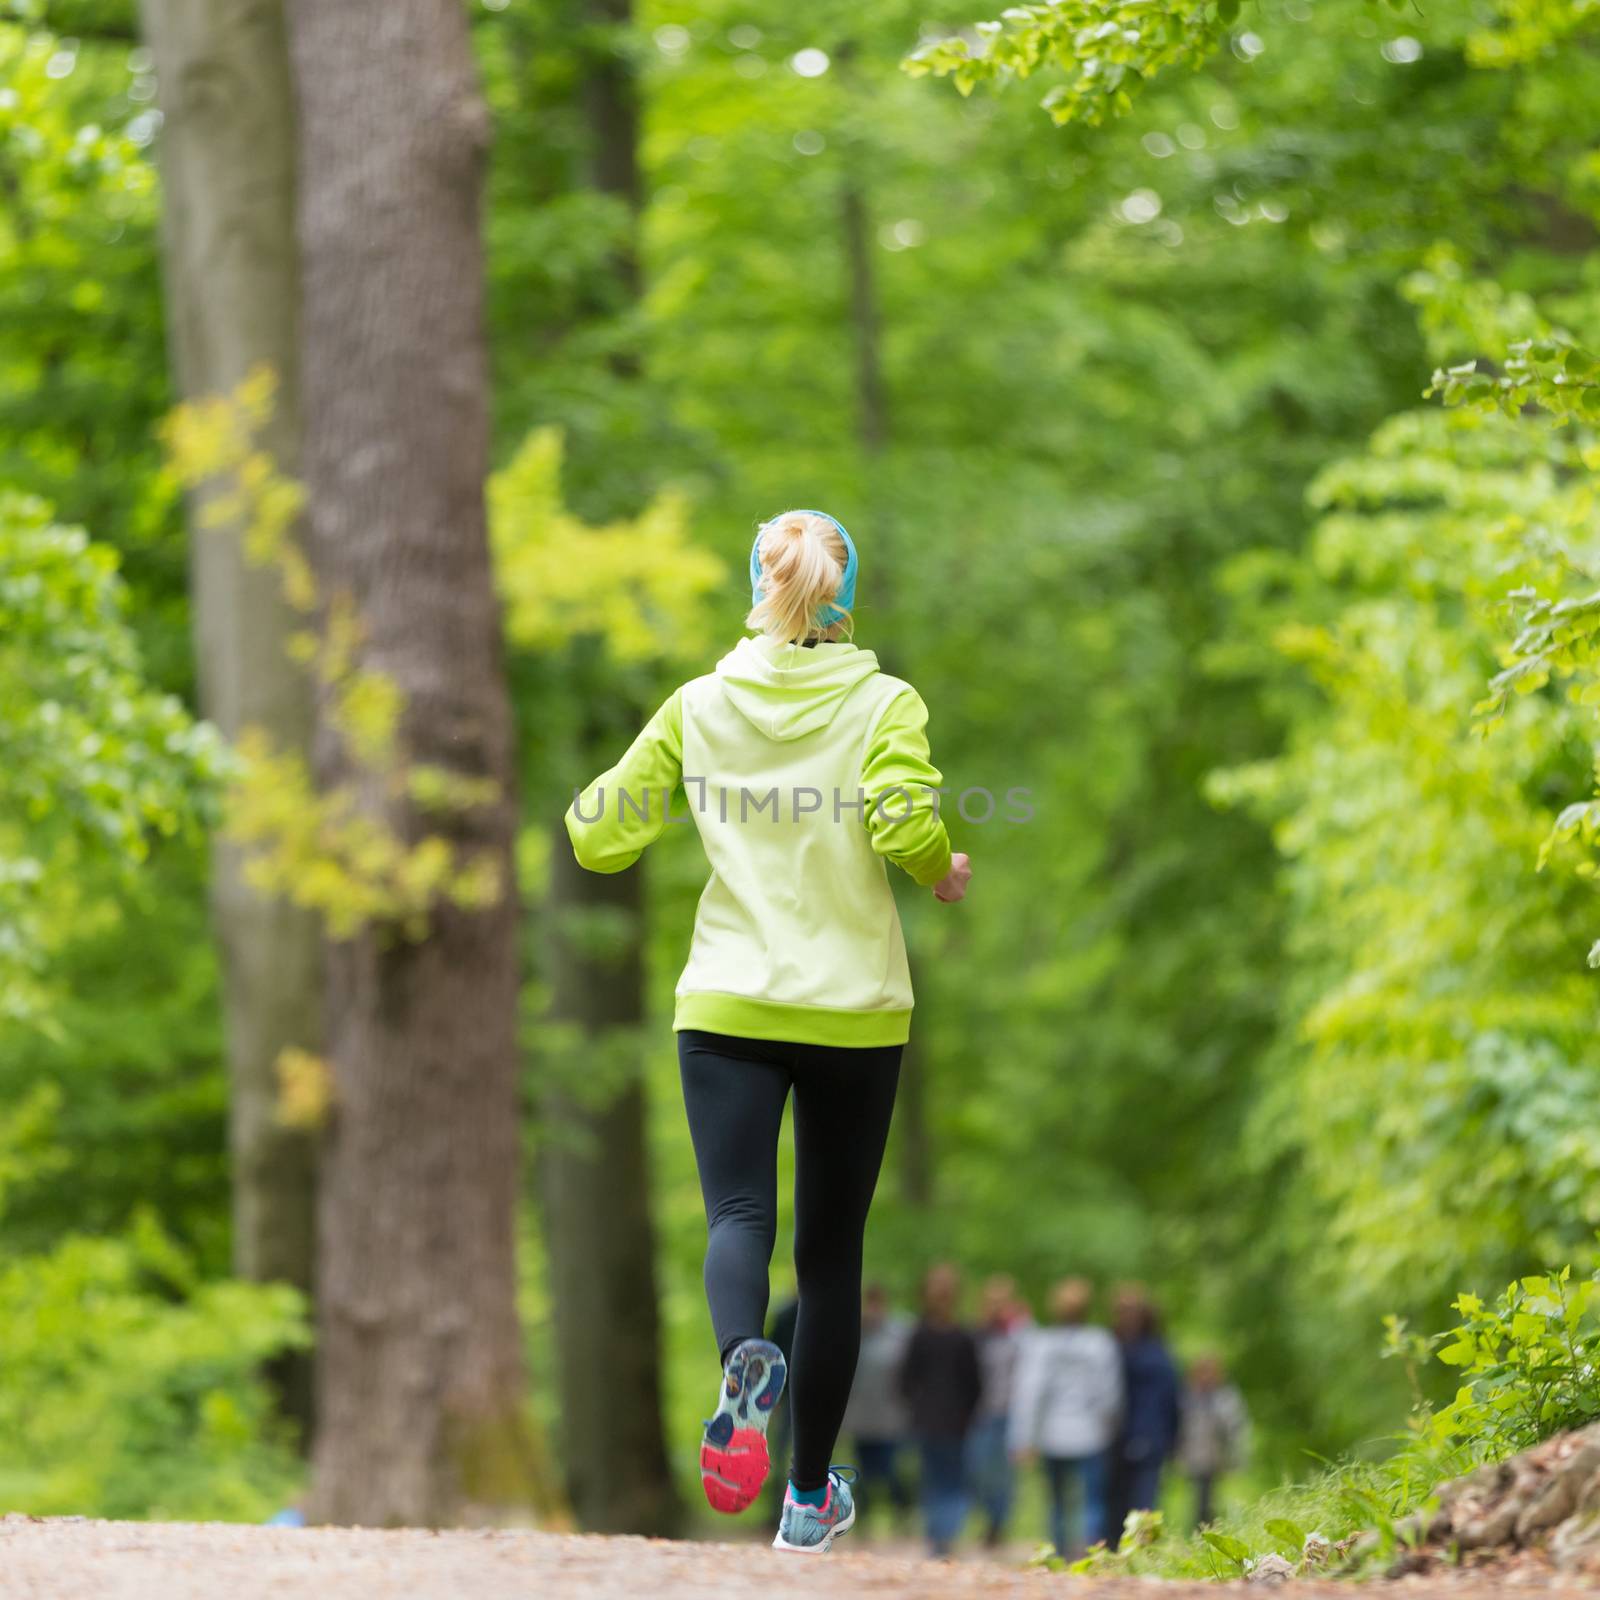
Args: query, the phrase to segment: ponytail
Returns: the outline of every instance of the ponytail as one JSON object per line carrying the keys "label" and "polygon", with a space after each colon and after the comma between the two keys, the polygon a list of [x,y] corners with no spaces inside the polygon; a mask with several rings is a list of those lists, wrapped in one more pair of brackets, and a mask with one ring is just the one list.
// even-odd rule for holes
{"label": "ponytail", "polygon": [[[828,626],[850,625],[849,609],[834,604],[844,577],[848,553],[842,535],[833,521],[816,513],[791,511],[780,514],[764,525],[755,546],[760,568],[759,599],[747,616],[746,625],[781,643],[798,642]],[[831,624],[821,622],[824,615],[831,617]]]}

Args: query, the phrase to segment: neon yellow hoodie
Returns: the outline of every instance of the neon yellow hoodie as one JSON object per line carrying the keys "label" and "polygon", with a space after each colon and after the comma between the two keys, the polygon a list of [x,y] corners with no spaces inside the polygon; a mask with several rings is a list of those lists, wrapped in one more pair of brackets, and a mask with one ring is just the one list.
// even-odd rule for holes
{"label": "neon yellow hoodie", "polygon": [[699,904],[690,956],[678,984],[674,1026],[739,1036],[857,1047],[904,1043],[914,1003],[899,920],[883,862],[892,860],[922,886],[936,884],[950,870],[951,850],[936,802],[941,776],[929,761],[925,705],[909,684],[880,672],[874,654],[844,642],[800,646],[746,638],[709,673],[682,686],[662,706],[617,764],[579,793],[565,819],[578,862],[601,873],[624,870],[669,826],[694,820],[712,867]]}

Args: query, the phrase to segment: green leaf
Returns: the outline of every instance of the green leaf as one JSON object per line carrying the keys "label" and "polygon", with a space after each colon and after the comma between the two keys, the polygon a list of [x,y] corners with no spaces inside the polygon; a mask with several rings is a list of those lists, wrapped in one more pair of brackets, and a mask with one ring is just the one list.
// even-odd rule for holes
{"label": "green leaf", "polygon": [[1203,1541],[1240,1569],[1251,1559],[1253,1553],[1249,1546],[1236,1538],[1211,1528],[1201,1529]]}
{"label": "green leaf", "polygon": [[1275,1518],[1267,1521],[1264,1525],[1264,1531],[1279,1544],[1280,1549],[1297,1554],[1303,1550],[1307,1536],[1305,1531],[1289,1519],[1283,1518]]}

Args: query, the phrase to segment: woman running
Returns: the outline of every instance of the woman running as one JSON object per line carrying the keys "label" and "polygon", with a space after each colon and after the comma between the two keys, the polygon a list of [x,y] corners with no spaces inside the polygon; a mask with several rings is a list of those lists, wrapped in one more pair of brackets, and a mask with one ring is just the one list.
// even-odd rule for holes
{"label": "woman running", "polygon": [[852,540],[838,521],[818,511],[787,511],[760,527],[751,553],[751,637],[667,700],[619,762],[578,796],[566,819],[577,859],[586,869],[623,871],[669,826],[693,818],[713,870],[698,907],[690,956],[677,986],[675,1018],[684,1098],[708,1220],[705,1286],[723,1369],[716,1414],[706,1423],[700,1456],[703,1487],[714,1509],[735,1514],[755,1502],[769,1469],[766,1426],[788,1376],[783,1353],[763,1336],[777,1218],[777,1150],[785,1103],[793,1092],[796,1158],[794,1258],[800,1307],[793,1348],[793,1457],[775,1548],[820,1553],[855,1522],[848,1473],[829,1465],[859,1354],[863,1233],[885,1146],[913,1001],[904,944],[883,862],[893,862],[945,903],[962,899],[971,875],[966,855],[953,855],[938,809],[939,772],[930,764],[924,703],[908,684],[880,672],[874,655],[849,641],[858,563]]}

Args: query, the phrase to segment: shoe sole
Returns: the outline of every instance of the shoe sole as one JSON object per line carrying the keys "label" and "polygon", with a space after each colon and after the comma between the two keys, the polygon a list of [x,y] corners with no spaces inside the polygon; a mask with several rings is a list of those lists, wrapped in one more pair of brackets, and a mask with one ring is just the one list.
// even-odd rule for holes
{"label": "shoe sole", "polygon": [[771,1469],[766,1432],[771,1413],[782,1393],[786,1379],[786,1363],[779,1348],[766,1341],[749,1340],[735,1351],[724,1376],[717,1413],[707,1425],[700,1452],[702,1487],[710,1507],[721,1514],[734,1515],[746,1510],[758,1497]]}
{"label": "shoe sole", "polygon": [[853,1505],[846,1518],[829,1530],[821,1542],[815,1545],[795,1545],[784,1540],[781,1529],[774,1539],[772,1548],[785,1552],[811,1555],[826,1553],[830,1548],[835,1538],[849,1532],[854,1525],[856,1517],[855,1509]]}

